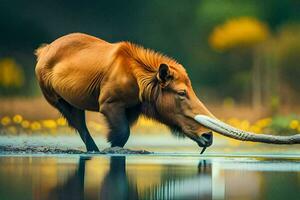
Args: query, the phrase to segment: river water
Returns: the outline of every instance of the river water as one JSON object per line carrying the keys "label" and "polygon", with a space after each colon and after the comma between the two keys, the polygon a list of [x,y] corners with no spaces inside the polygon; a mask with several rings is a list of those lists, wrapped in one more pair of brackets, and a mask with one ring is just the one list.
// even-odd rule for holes
{"label": "river water", "polygon": [[300,199],[300,157],[296,155],[252,155],[208,154],[204,155],[185,153],[179,154],[158,153],[149,155],[104,155],[82,154],[69,155],[65,154],[53,154],[49,155],[37,154],[32,155],[6,154],[0,156],[0,200],[15,199],[25,200],[30,199],[96,199],[111,200],[134,199],[176,199],[180,200],[201,199]]}

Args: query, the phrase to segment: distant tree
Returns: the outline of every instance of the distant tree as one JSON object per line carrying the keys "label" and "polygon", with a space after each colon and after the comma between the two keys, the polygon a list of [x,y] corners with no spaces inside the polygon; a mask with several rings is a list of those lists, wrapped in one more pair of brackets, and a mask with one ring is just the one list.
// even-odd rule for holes
{"label": "distant tree", "polygon": [[261,49],[260,44],[265,41],[269,38],[270,34],[268,27],[263,23],[256,19],[252,17],[241,17],[237,18],[231,19],[222,24],[215,27],[211,34],[209,38],[209,42],[211,47],[217,51],[222,52],[229,51],[235,49],[252,49],[253,54],[252,75],[252,103],[254,107],[259,107],[262,105],[263,79],[261,67],[262,52]]}
{"label": "distant tree", "polygon": [[280,83],[280,94],[282,103],[287,104],[298,104],[299,100],[299,96],[300,86],[299,82],[300,72],[300,65],[299,61],[300,51],[300,25],[296,23],[290,23],[280,27],[280,28],[274,39],[273,46],[275,51],[276,61],[276,65],[278,72],[281,76],[277,79]]}

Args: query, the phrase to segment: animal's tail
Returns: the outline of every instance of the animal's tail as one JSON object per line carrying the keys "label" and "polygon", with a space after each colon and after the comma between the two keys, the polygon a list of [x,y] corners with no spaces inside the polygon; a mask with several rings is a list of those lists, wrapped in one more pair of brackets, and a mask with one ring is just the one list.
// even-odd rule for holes
{"label": "animal's tail", "polygon": [[34,51],[35,56],[36,54],[37,60],[38,61],[40,56],[45,49],[47,46],[48,48],[48,44],[44,44],[46,43],[42,44]]}

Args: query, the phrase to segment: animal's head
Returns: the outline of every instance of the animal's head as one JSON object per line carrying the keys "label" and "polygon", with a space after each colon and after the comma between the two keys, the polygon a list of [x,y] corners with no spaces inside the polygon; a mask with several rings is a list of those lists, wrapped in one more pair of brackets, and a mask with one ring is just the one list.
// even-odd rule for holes
{"label": "animal's head", "polygon": [[212,143],[212,133],[207,131],[212,130],[225,136],[240,140],[247,141],[268,143],[277,144],[300,144],[300,134],[289,136],[278,136],[252,133],[237,129],[215,118],[198,98],[195,93],[192,87],[191,82],[184,68],[179,64],[175,62],[167,63],[160,63],[157,70],[149,76],[144,74],[138,81],[141,89],[140,92],[140,99],[147,104],[145,113],[155,118],[170,127],[173,132],[185,135],[198,143],[199,146],[204,147],[209,147]]}
{"label": "animal's head", "polygon": [[[155,105],[156,113],[156,118],[170,127],[173,132],[182,135],[182,134],[196,141],[199,139],[199,135],[205,132],[208,132],[208,129],[198,123],[194,118],[198,114],[213,116],[207,109],[204,105],[197,97],[192,87],[191,82],[184,68],[179,64],[175,66],[162,63],[159,67],[153,81],[152,80],[153,85],[151,95],[152,102],[151,103]],[[201,147],[201,143],[197,142]]]}
{"label": "animal's head", "polygon": [[168,65],[163,63],[159,67],[158,71],[155,78],[156,84],[154,92],[156,99],[154,103],[158,117],[173,130],[180,132],[197,142],[200,147],[209,147],[212,143],[212,134],[207,131],[212,130],[234,139],[258,142],[278,144],[300,144],[300,136],[299,134],[288,136],[276,136],[272,135],[256,134],[237,129],[220,121],[214,117],[197,97],[192,87],[191,82],[185,70],[181,65],[177,64],[177,66]]}

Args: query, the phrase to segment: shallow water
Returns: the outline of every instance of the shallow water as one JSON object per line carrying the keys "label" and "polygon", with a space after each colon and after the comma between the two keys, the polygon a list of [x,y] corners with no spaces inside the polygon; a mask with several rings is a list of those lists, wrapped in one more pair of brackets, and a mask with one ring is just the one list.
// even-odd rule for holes
{"label": "shallow water", "polygon": [[0,155],[0,200],[13,199],[103,199],[107,200],[138,199],[253,199],[300,199],[300,156],[265,156],[261,157],[245,155],[235,156],[210,155],[198,156],[200,155],[175,154],[133,155],[127,156],[91,155],[85,154],[81,155]]}

